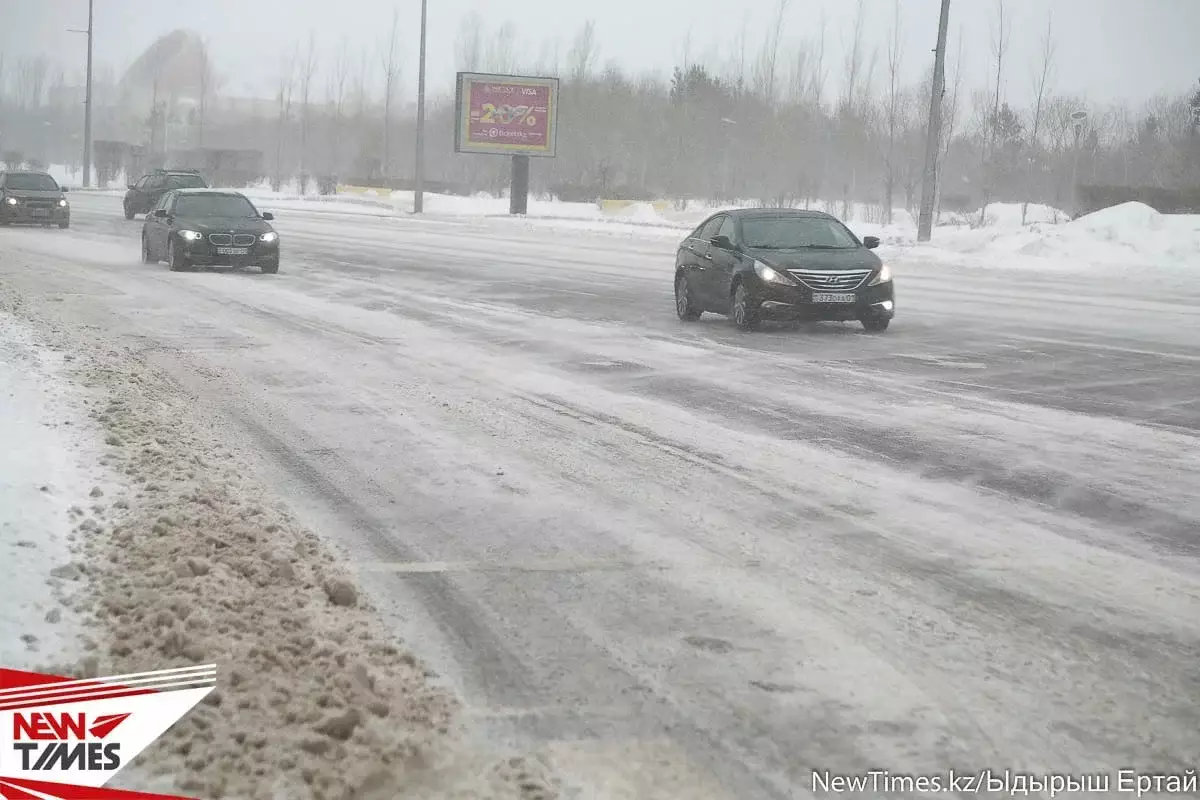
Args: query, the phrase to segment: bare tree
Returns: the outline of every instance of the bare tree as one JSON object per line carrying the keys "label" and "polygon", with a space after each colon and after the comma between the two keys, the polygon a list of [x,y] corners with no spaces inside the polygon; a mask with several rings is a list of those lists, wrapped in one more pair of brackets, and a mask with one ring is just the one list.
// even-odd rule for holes
{"label": "bare tree", "polygon": [[811,92],[814,106],[819,110],[823,106],[824,96],[824,90],[827,79],[827,71],[825,67],[826,39],[827,25],[823,10],[820,17],[820,30],[812,75]]}
{"label": "bare tree", "polygon": [[[939,144],[940,151],[939,164],[939,172],[944,171],[949,155],[955,132],[960,112],[960,93],[962,81],[962,62],[964,37],[961,24],[957,34],[958,44],[953,72],[954,72],[953,86],[949,100],[944,102],[942,140]],[[936,213],[940,218],[942,191],[944,182],[939,178],[936,183],[935,194],[935,205]]]}
{"label": "bare tree", "polygon": [[290,118],[296,79],[297,53],[294,47],[283,60],[277,86],[276,152],[275,157],[275,168],[272,180],[273,191],[280,191],[283,183],[283,165],[284,141],[288,122]]}
{"label": "bare tree", "polygon": [[209,106],[209,102],[219,80],[208,52],[207,40],[201,46],[198,80],[199,84],[198,113],[198,146],[203,149]]}
{"label": "bare tree", "polygon": [[462,19],[456,42],[456,55],[460,70],[474,72],[479,70],[482,62],[483,52],[484,22],[477,10],[471,10]]}
{"label": "bare tree", "polygon": [[597,52],[594,21],[588,20],[580,29],[575,38],[568,56],[570,73],[572,81],[576,83],[581,83],[589,77],[593,61]]}
{"label": "bare tree", "polygon": [[892,213],[895,181],[896,145],[901,93],[900,79],[899,75],[903,57],[901,44],[900,5],[899,0],[893,0],[893,13],[892,34],[889,40],[887,50],[887,61],[889,81],[886,118],[888,140],[887,147],[884,204],[884,212],[886,223],[891,224],[894,218]]}
{"label": "bare tree", "polygon": [[503,73],[509,73],[514,69],[515,53],[516,30],[512,22],[505,21],[491,38],[487,48],[486,59],[487,69],[492,72]]}
{"label": "bare tree", "polygon": [[382,169],[385,180],[391,176],[391,123],[392,105],[399,76],[399,68],[397,48],[398,20],[398,10],[394,10],[390,34],[383,47],[380,58],[383,71],[384,108],[383,129],[383,154]]}
{"label": "bare tree", "polygon": [[776,98],[778,78],[778,57],[785,16],[789,0],[779,0],[773,26],[768,32],[755,67],[754,79],[756,92],[769,104],[773,104]]}
{"label": "bare tree", "polygon": [[[1031,172],[1038,167],[1034,161],[1040,148],[1039,139],[1043,107],[1046,91],[1051,79],[1054,67],[1055,46],[1052,27],[1052,15],[1048,14],[1046,31],[1043,39],[1040,70],[1034,74],[1035,104],[1030,135],[1031,155],[1030,164]],[[1022,225],[1026,225],[1029,202],[1027,198],[1022,205]],[[1026,193],[1027,197],[1032,187],[1027,185]]]}
{"label": "bare tree", "polygon": [[984,120],[985,133],[982,151],[983,200],[981,205],[979,223],[981,227],[985,223],[987,208],[992,190],[989,162],[994,157],[997,128],[1001,102],[1001,91],[1004,59],[1009,41],[1009,29],[1005,14],[1005,0],[996,0],[997,12],[992,38],[992,52],[996,62],[995,89],[991,97],[992,105],[991,114]]}
{"label": "bare tree", "polygon": [[49,66],[49,62],[45,56],[22,57],[17,63],[16,78],[16,92],[18,107],[23,110],[37,109],[42,106],[45,92],[45,84]]}
{"label": "bare tree", "polygon": [[7,86],[6,61],[4,53],[0,53],[0,108],[3,108],[7,99]]}
{"label": "bare tree", "polygon": [[310,103],[312,84],[317,65],[314,33],[310,32],[307,46],[299,66],[300,99],[301,103],[300,116],[299,190],[301,195],[307,194],[308,185],[308,139],[311,116],[311,107]]}
{"label": "bare tree", "polygon": [[864,15],[864,0],[857,0],[857,8],[852,35],[852,42],[845,57],[844,65],[845,75],[841,105],[845,112],[853,114],[859,91],[859,81],[863,63],[862,47],[863,41]]}
{"label": "bare tree", "polygon": [[349,61],[348,42],[343,39],[334,61],[333,68],[327,79],[326,99],[331,112],[327,164],[330,174],[336,177],[339,173],[341,166],[341,130],[345,110],[346,88],[349,72]]}

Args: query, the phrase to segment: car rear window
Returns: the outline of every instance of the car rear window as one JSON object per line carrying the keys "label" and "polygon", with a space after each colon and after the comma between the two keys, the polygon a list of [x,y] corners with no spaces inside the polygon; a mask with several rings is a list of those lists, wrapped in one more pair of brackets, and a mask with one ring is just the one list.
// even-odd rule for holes
{"label": "car rear window", "polygon": [[167,179],[166,184],[168,188],[207,188],[205,181],[198,175],[170,175]]}
{"label": "car rear window", "polygon": [[5,188],[18,190],[39,191],[58,191],[60,187],[49,174],[17,174],[9,173],[5,181]]}

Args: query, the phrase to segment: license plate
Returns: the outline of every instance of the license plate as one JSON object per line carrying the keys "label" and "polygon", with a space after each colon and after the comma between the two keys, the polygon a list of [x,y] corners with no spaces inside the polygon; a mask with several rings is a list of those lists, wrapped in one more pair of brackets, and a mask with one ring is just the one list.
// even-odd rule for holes
{"label": "license plate", "polygon": [[215,252],[219,255],[247,255],[249,252],[249,248],[245,247],[217,247]]}
{"label": "license plate", "polygon": [[813,293],[812,300],[813,303],[851,303],[855,302],[855,295],[851,293]]}
{"label": "license plate", "polygon": [[33,217],[49,217],[49,209],[31,209],[31,213]]}

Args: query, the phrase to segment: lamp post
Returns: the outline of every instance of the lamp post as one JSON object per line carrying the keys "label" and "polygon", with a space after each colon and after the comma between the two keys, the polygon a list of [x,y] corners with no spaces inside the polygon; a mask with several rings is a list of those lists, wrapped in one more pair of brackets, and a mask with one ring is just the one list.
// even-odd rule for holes
{"label": "lamp post", "polygon": [[83,188],[91,188],[92,156],[93,80],[93,34],[94,0],[88,0],[88,25],[86,30],[74,29],[67,29],[71,32],[85,34],[87,38],[87,50],[86,73],[83,169]]}
{"label": "lamp post", "polygon": [[413,214],[423,213],[424,175],[425,100],[426,90],[426,66],[427,0],[421,0],[420,41],[416,139],[414,201]]}
{"label": "lamp post", "polygon": [[1080,149],[1080,141],[1088,116],[1086,111],[1080,110],[1072,113],[1071,118],[1073,123],[1074,143],[1074,151],[1072,175],[1072,217],[1078,217],[1080,208],[1078,185],[1078,172]]}
{"label": "lamp post", "polygon": [[940,145],[942,121],[942,99],[944,92],[944,67],[950,0],[942,0],[940,15],[932,84],[921,202],[918,224],[918,241],[929,241],[931,237],[935,199],[937,186],[937,158]]}

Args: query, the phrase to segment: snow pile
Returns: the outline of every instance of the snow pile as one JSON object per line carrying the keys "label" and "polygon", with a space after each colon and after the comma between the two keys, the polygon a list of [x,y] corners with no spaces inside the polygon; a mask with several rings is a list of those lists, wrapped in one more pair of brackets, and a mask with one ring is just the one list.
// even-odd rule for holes
{"label": "snow pile", "polygon": [[[0,621],[16,612],[25,622],[0,629],[0,650],[9,666],[21,665],[24,652],[14,652],[7,633],[60,624],[43,615],[47,558],[57,562],[52,579],[73,590],[73,611],[89,617],[81,645],[92,655],[58,654],[58,663],[34,665],[39,670],[81,678],[218,661],[218,688],[118,777],[113,786],[229,798],[421,798],[545,798],[557,796],[554,777],[526,758],[501,759],[467,750],[455,728],[456,698],[430,682],[425,666],[399,645],[327,549],[253,482],[256,469],[233,453],[215,431],[193,424],[194,406],[169,379],[147,368],[141,358],[95,338],[94,332],[62,333],[64,319],[48,323],[32,316],[28,300],[0,287],[0,312],[19,315],[37,337],[73,354],[68,377],[88,387],[79,404],[90,406],[91,422],[78,418],[75,428],[97,439],[92,467],[117,479],[68,513],[30,493],[26,484],[42,480],[44,461],[63,449],[52,434],[39,428],[39,404],[5,402],[0,513],[25,515],[0,531],[0,550],[19,587],[29,590],[26,603],[5,604]],[[12,328],[0,314],[0,351],[14,349]],[[45,513],[74,532],[56,541]],[[0,377],[11,398],[15,386],[0,354]],[[36,549],[21,543],[49,530]],[[37,640],[18,640],[28,650]]]}
{"label": "snow pile", "polygon": [[1143,203],[1130,202],[1084,216],[1068,224],[1041,232],[1037,237],[1019,248],[1019,253],[1036,256],[1077,258],[1095,264],[1162,266],[1188,265],[1200,268],[1200,215],[1163,215]]}
{"label": "snow pile", "polygon": [[621,221],[641,224],[660,225],[665,224],[666,220],[662,217],[650,203],[638,202],[625,207],[615,214],[614,218]]}

